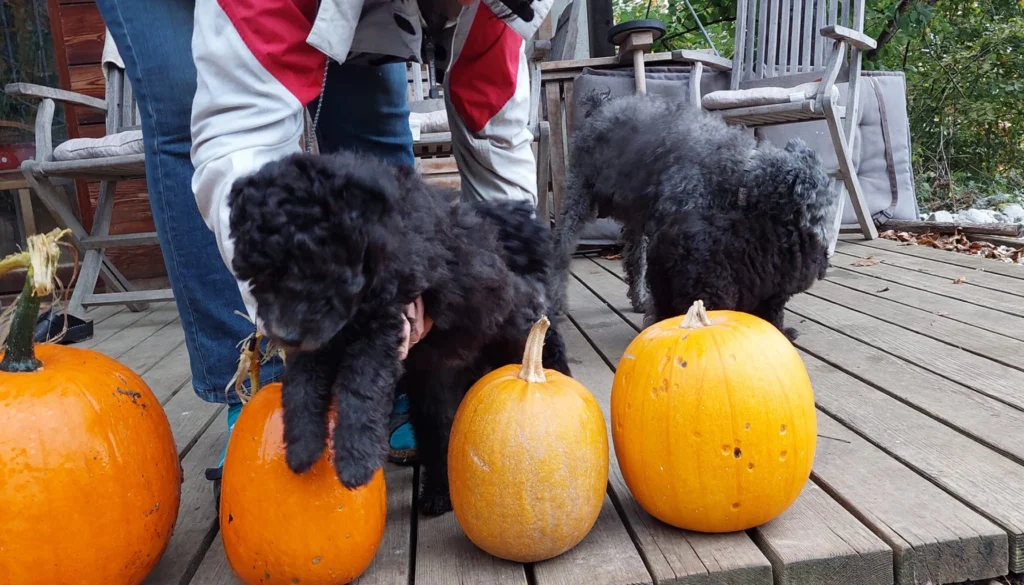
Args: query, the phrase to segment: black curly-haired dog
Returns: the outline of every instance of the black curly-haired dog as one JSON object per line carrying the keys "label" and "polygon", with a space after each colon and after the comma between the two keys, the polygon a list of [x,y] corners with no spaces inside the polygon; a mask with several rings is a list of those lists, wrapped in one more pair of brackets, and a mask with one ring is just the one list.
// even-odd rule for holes
{"label": "black curly-haired dog", "polygon": [[685,313],[695,300],[703,300],[708,309],[731,309],[754,314],[772,323],[794,341],[798,331],[784,326],[784,308],[791,296],[805,291],[826,275],[828,232],[839,202],[839,190],[831,188],[818,155],[798,140],[791,140],[784,149],[758,149],[750,166],[751,177],[736,209],[727,210],[690,209],[674,214],[655,227],[648,246],[646,281],[651,300],[645,320],[648,324]]}
{"label": "black curly-haired dog", "polygon": [[[282,395],[287,464],[296,473],[304,472],[320,458],[327,444],[329,409],[338,412],[333,434],[334,464],[340,481],[350,489],[366,484],[384,461],[388,446],[388,421],[397,384],[403,385],[411,403],[411,416],[425,473],[421,510],[432,515],[450,510],[446,463],[449,430],[456,410],[467,389],[486,372],[521,359],[529,328],[549,311],[549,237],[527,202],[459,203],[450,191],[429,186],[410,168],[392,166],[369,156],[341,152],[333,155],[296,155],[268,164],[256,173],[236,181],[230,196],[230,228],[235,247],[233,267],[239,278],[250,283],[265,333],[289,348]],[[397,354],[403,326],[403,308],[419,296],[434,324],[428,335],[411,349],[404,363]],[[564,344],[554,325],[545,340],[544,365],[569,374]]]}
{"label": "black curly-haired dog", "polygon": [[[819,160],[764,142],[760,143],[742,128],[726,124],[720,116],[678,100],[651,95],[631,95],[613,98],[595,91],[583,96],[579,105],[583,116],[570,141],[570,164],[560,221],[555,236],[556,312],[562,312],[570,261],[581,228],[594,217],[611,217],[623,224],[623,265],[633,310],[652,316],[646,275],[654,233],[680,224],[676,216],[691,212],[723,213],[739,209],[762,191],[774,191],[779,198],[800,197],[792,178],[801,172],[816,180],[824,174]],[[822,221],[821,229],[831,228],[830,218],[815,216],[810,221]],[[800,185],[808,188],[810,179]]]}

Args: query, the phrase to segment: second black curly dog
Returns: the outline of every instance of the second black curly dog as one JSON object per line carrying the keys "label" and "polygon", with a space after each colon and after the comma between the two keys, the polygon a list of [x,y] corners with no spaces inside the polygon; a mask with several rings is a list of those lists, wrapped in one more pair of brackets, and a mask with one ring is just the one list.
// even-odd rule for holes
{"label": "second black curly dog", "polygon": [[[520,360],[530,326],[549,311],[548,255],[551,244],[545,228],[533,218],[530,204],[506,202],[470,204],[455,202],[451,191],[430,187],[410,168],[395,167],[368,156],[343,153],[329,156],[297,155],[264,166],[259,172],[237,181],[230,196],[230,227],[235,246],[233,267],[239,278],[250,283],[265,333],[289,347],[282,398],[287,462],[292,471],[303,473],[321,457],[327,444],[329,410],[333,407],[338,417],[333,433],[334,463],[340,481],[350,489],[366,484],[384,461],[388,446],[388,419],[396,386],[401,383],[410,399],[412,420],[425,473],[421,508],[432,515],[450,510],[446,467],[448,436],[456,408],[470,385],[490,370]],[[420,295],[434,324],[430,334],[411,349],[403,364],[398,355],[405,306]],[[544,365],[569,374],[565,348],[556,327],[550,328],[546,342]]]}

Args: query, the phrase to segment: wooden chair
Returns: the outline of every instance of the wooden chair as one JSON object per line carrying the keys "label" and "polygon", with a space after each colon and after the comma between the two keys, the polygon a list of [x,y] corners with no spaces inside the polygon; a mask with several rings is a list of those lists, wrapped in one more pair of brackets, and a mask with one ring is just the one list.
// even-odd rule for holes
{"label": "wooden chair", "polygon": [[[7,94],[40,99],[35,122],[36,158],[23,162],[21,169],[31,189],[52,214],[60,227],[71,230],[70,241],[78,250],[82,260],[78,279],[66,310],[71,315],[84,319],[86,307],[96,305],[123,304],[133,311],[145,310],[150,302],[173,300],[171,289],[136,291],[129,281],[104,255],[107,248],[152,245],[158,244],[156,232],[116,235],[109,234],[116,187],[119,181],[145,177],[145,158],[142,152],[138,110],[131,86],[122,68],[105,58],[106,99],[102,100],[64,90],[24,83],[9,84],[5,89]],[[73,139],[53,147],[53,122],[56,101],[106,113],[106,136],[101,139]],[[91,231],[87,231],[60,195],[55,182],[61,179],[101,181]],[[99,278],[103,279],[109,292],[97,294],[95,288]]]}
{"label": "wooden chair", "polygon": [[[730,90],[710,93],[703,98],[704,107],[719,112],[729,123],[755,127],[825,119],[838,158],[840,185],[850,196],[864,239],[876,239],[877,232],[855,172],[851,153],[857,130],[862,51],[874,49],[877,43],[863,33],[865,0],[740,0],[737,10],[735,42]],[[839,232],[846,197],[842,197],[835,221],[835,235],[829,249],[831,255]],[[840,97],[836,83],[848,80],[845,107],[839,105]],[[794,93],[772,92],[764,88],[792,89]]]}

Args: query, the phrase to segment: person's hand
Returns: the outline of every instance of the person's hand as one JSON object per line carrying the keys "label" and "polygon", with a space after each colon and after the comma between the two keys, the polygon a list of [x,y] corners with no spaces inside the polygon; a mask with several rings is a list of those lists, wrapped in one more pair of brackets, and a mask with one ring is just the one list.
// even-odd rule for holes
{"label": "person's hand", "polygon": [[409,349],[425,337],[432,327],[432,320],[425,312],[422,299],[418,296],[414,301],[405,307],[403,318],[403,329],[401,341],[399,348],[399,357],[403,360],[407,357]]}

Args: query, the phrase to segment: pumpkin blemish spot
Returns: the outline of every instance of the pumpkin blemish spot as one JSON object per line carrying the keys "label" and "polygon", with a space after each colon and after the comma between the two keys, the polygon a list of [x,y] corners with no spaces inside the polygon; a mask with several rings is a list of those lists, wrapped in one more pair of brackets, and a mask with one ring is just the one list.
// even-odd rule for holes
{"label": "pumpkin blemish spot", "polygon": [[785,461],[788,455],[788,452],[786,451],[782,451],[780,454],[780,458],[779,456],[780,461]]}
{"label": "pumpkin blemish spot", "polygon": [[684,360],[679,360],[679,363],[680,367],[685,368],[687,367],[687,362]]}
{"label": "pumpkin blemish spot", "polygon": [[312,560],[312,564],[315,565],[319,564],[322,560],[322,557],[318,557],[320,556],[316,557]]}
{"label": "pumpkin blemish spot", "polygon": [[292,582],[293,585],[298,585],[300,582],[301,581],[297,578],[293,578],[291,582]]}
{"label": "pumpkin blemish spot", "polygon": [[751,425],[750,423],[746,423],[745,426],[745,430],[749,431],[751,429]]}
{"label": "pumpkin blemish spot", "polygon": [[723,445],[721,450],[723,455],[728,455],[733,452],[732,451],[732,447],[729,445]]}
{"label": "pumpkin blemish spot", "polygon": [[693,434],[693,438],[696,439],[700,439],[702,435],[701,434],[699,431],[695,431]]}
{"label": "pumpkin blemish spot", "polygon": [[229,513],[228,522],[229,524],[233,522],[233,515]]}
{"label": "pumpkin blemish spot", "polygon": [[734,502],[731,507],[734,511],[740,509],[741,505],[739,502]]}
{"label": "pumpkin blemish spot", "polygon": [[782,435],[786,434],[787,430],[787,427],[784,423],[780,428],[780,435]]}
{"label": "pumpkin blemish spot", "polygon": [[741,449],[737,446],[734,450],[733,454],[736,459],[737,459],[741,458],[742,454]]}
{"label": "pumpkin blemish spot", "polygon": [[753,463],[749,463],[747,467],[749,471],[753,471],[754,467],[754,465]]}

